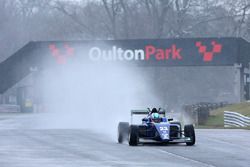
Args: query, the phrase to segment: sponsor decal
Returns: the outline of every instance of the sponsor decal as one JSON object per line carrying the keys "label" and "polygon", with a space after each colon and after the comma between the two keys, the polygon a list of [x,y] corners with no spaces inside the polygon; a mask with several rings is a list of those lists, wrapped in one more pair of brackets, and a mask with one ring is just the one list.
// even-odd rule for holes
{"label": "sponsor decal", "polygon": [[162,134],[162,138],[165,139],[169,139],[169,135],[167,134]]}

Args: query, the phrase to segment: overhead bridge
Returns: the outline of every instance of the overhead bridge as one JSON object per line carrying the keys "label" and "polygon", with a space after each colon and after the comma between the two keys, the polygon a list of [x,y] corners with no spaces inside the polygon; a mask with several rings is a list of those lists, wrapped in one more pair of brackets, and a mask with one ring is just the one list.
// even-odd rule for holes
{"label": "overhead bridge", "polygon": [[22,48],[16,52],[4,61],[0,63],[0,93],[3,93],[32,72],[32,69],[37,69],[38,71],[55,66],[63,66],[72,63],[95,63],[99,62],[112,63],[122,62],[128,65],[145,66],[161,66],[165,67],[182,66],[236,66],[240,68],[241,76],[242,93],[245,89],[247,93],[247,98],[249,98],[249,86],[244,83],[244,77],[249,78],[249,73],[246,72],[249,67],[250,57],[250,44],[242,38],[181,38],[177,39],[145,39],[123,40],[104,40],[66,41],[33,41],[28,43]]}

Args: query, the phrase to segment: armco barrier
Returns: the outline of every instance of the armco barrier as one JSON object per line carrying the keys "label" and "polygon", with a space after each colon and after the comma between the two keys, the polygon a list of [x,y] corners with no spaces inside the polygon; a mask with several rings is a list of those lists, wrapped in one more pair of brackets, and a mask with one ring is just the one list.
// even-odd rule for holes
{"label": "armco barrier", "polygon": [[250,126],[250,117],[247,117],[239,113],[230,111],[224,111],[224,127],[245,127]]}

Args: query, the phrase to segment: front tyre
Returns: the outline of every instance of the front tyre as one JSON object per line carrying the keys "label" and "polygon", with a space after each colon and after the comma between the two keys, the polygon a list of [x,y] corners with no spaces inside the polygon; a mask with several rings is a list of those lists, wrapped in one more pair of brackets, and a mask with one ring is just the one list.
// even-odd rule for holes
{"label": "front tyre", "polygon": [[138,126],[134,125],[132,125],[130,126],[129,141],[129,145],[132,146],[137,146],[139,141],[138,130]]}
{"label": "front tyre", "polygon": [[190,141],[187,141],[186,144],[187,146],[191,146],[195,144],[195,139],[196,141],[195,136],[194,126],[192,125],[185,125],[184,128],[184,133],[185,137],[189,137],[190,139]]}
{"label": "front tyre", "polygon": [[119,122],[118,127],[118,143],[123,143],[125,139],[129,138],[128,137],[129,129],[129,123],[127,122]]}

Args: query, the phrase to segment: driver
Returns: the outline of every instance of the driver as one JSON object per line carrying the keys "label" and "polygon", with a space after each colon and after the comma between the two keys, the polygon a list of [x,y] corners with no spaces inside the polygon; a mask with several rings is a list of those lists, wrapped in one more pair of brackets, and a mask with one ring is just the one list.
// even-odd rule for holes
{"label": "driver", "polygon": [[161,122],[160,114],[158,113],[152,113],[150,117],[152,121],[153,122],[157,122],[155,123]]}
{"label": "driver", "polygon": [[159,112],[156,108],[153,108],[150,113],[148,117],[149,117],[149,119],[153,122],[157,122],[155,123],[160,122],[161,122],[161,118]]}
{"label": "driver", "polygon": [[159,113],[152,113],[151,116],[152,119],[159,119],[160,117]]}
{"label": "driver", "polygon": [[161,122],[161,118],[159,112],[156,108],[153,108],[150,112],[146,118],[148,120],[144,122],[149,122],[147,123],[151,122],[155,122],[157,123]]}

